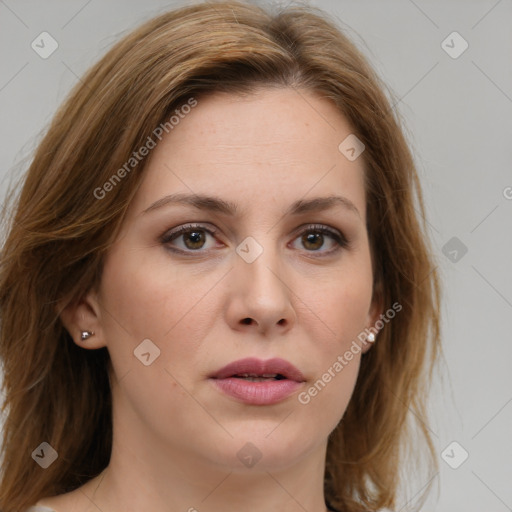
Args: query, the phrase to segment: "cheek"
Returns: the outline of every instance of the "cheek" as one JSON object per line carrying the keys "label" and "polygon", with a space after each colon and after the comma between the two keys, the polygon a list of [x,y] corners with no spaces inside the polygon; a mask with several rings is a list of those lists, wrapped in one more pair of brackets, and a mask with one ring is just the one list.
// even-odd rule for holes
{"label": "cheek", "polygon": [[309,338],[314,341],[315,355],[310,359],[314,361],[314,377],[306,388],[298,397],[299,403],[303,405],[309,417],[321,418],[328,435],[336,426],[344,414],[352,395],[358,375],[361,356],[361,342],[357,339],[365,327],[372,296],[371,278],[361,277],[362,274],[353,274],[323,287],[320,293],[308,297],[308,305],[311,311],[304,310],[309,319],[303,318],[309,332]]}
{"label": "cheek", "polygon": [[314,377],[307,388],[298,397],[299,401],[312,417],[322,417],[328,432],[332,431],[342,417],[351,398],[358,375],[361,356],[361,342],[358,337],[367,325],[368,315],[371,306],[373,277],[369,252],[362,252],[347,259],[336,274],[331,274],[324,279],[315,279],[313,287],[311,282],[307,283],[310,294],[304,286],[301,292],[306,297],[302,323],[309,332],[309,338],[314,341]]}
{"label": "cheek", "polygon": [[120,250],[112,252],[105,264],[102,282],[102,296],[105,309],[114,318],[108,323],[112,328],[125,330],[136,339],[148,337],[162,340],[168,332],[177,326],[180,322],[197,303],[207,285],[204,281],[191,279],[187,272],[179,272],[175,265],[167,264],[165,256],[148,260],[145,250],[133,251],[123,258],[119,255],[124,251]]}
{"label": "cheek", "polygon": [[325,438],[332,432],[343,416],[352,396],[359,371],[360,355],[355,355],[351,361],[347,361],[343,364],[335,358],[324,367],[316,379],[307,386],[297,397],[305,418],[304,424],[313,430],[319,427],[319,422]]}
{"label": "cheek", "polygon": [[323,278],[306,282],[300,292],[307,307],[305,313],[311,317],[311,321],[304,321],[305,327],[310,326],[312,339],[316,330],[325,342],[323,349],[325,354],[332,356],[333,350],[341,350],[361,333],[367,325],[368,314],[370,310],[373,290],[372,285],[373,280],[370,260],[369,257],[355,257],[348,261],[345,265],[341,265],[339,271],[335,273],[331,273]]}
{"label": "cheek", "polygon": [[[139,419],[144,418],[149,422],[159,421],[168,426],[174,421],[178,411],[190,406],[190,397],[177,382],[186,383],[187,369],[197,366],[197,350],[210,318],[203,314],[206,302],[201,299],[213,285],[201,279],[191,279],[190,274],[178,272],[164,261],[145,261],[142,252],[133,251],[131,257],[118,257],[122,253],[126,255],[126,251],[111,252],[104,266],[101,299],[104,333],[115,374],[123,391],[115,393],[119,400],[127,401],[123,407],[124,412],[134,410]],[[148,352],[150,364],[144,365],[142,354]]]}
{"label": "cheek", "polygon": [[105,261],[100,298],[103,309],[103,324],[105,332],[105,338],[117,374],[122,375],[141,364],[134,356],[134,352],[144,340],[149,339],[161,351],[155,362],[158,366],[171,368],[176,360],[185,361],[192,358],[214,319],[219,316],[211,313],[212,299],[216,293],[210,293],[218,280],[214,275],[206,276],[195,276],[169,263],[165,257],[154,258],[150,261],[145,259],[145,251],[123,251],[121,247],[110,253],[109,258]]}

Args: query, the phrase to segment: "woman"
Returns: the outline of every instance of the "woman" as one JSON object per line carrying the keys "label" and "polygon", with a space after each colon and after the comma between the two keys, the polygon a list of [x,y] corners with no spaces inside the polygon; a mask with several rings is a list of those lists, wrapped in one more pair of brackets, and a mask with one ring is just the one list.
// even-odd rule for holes
{"label": "woman", "polygon": [[150,20],[117,44],[91,69],[60,109],[37,151],[15,204],[1,259],[1,353],[4,371],[5,417],[0,507],[5,512],[48,508],[57,512],[100,510],[203,511],[373,511],[396,506],[403,468],[410,409],[421,420],[418,425],[434,464],[432,444],[424,420],[424,402],[430,372],[439,352],[439,286],[426,235],[421,191],[411,155],[383,87],[360,53],[322,12],[300,6],[273,14],[251,4],[229,1],[183,7]]}

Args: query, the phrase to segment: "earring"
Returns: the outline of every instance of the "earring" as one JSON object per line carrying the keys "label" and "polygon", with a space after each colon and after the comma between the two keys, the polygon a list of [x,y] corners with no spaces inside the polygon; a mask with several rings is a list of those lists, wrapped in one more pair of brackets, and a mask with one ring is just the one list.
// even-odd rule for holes
{"label": "earring", "polygon": [[376,341],[375,340],[376,338],[374,333],[372,332],[370,332],[367,337],[367,341],[372,342],[372,343]]}
{"label": "earring", "polygon": [[81,331],[81,340],[85,341],[86,340],[95,334],[91,331]]}

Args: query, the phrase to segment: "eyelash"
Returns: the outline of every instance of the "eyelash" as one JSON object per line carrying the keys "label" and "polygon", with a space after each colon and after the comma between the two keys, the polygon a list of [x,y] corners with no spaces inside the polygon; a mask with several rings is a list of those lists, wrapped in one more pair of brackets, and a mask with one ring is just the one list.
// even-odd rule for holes
{"label": "eyelash", "polygon": [[[309,232],[317,233],[330,236],[336,242],[337,247],[328,251],[305,250],[314,257],[324,257],[333,255],[342,249],[350,248],[350,241],[339,231],[324,225],[318,224],[308,224],[295,236],[294,241],[301,236]],[[168,244],[182,235],[188,233],[195,231],[203,231],[215,237],[219,230],[215,228],[206,226],[199,224],[187,224],[170,231],[165,232],[160,238],[161,244]],[[202,253],[207,252],[200,249],[195,250],[191,249],[185,250],[176,248],[168,245],[168,250],[180,254],[185,254],[189,255],[195,253]]]}

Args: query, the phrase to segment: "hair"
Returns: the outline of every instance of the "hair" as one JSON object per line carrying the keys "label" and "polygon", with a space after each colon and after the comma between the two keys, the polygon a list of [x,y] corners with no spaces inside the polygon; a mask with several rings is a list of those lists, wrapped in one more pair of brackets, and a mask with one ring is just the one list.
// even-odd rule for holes
{"label": "hair", "polygon": [[[210,93],[250,94],[265,86],[313,92],[332,102],[350,124],[354,134],[365,144],[364,163],[368,233],[374,273],[374,297],[380,297],[385,311],[398,301],[402,308],[391,321],[385,323],[374,346],[363,356],[354,392],[342,420],[329,436],[325,472],[325,497],[331,505],[347,512],[374,511],[396,505],[407,450],[416,458],[419,447],[410,423],[410,410],[423,421],[417,422],[428,467],[437,466],[426,418],[427,392],[440,351],[440,285],[427,233],[422,193],[413,157],[404,135],[403,123],[385,94],[388,90],[354,44],[322,10],[301,4],[275,11],[239,1],[219,1],[182,6],[151,19],[116,43],[74,88],[56,114],[38,148],[19,191],[9,193],[10,206],[0,264],[0,356],[3,367],[4,417],[0,506],[2,512],[17,512],[45,497],[72,491],[97,475],[108,465],[112,447],[112,403],[109,376],[111,364],[107,348],[85,350],[75,344],[59,318],[64,306],[75,303],[100,282],[104,257],[119,231],[129,205],[143,177],[147,157],[99,199],[96,193],[177,107],[193,97],[198,100]],[[32,460],[31,453],[45,440],[59,453],[57,461],[44,470]]]}

